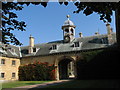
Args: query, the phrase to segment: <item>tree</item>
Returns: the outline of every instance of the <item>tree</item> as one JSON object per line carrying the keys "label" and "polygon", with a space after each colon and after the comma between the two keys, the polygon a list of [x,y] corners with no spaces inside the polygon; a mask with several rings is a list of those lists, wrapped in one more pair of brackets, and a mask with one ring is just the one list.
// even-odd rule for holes
{"label": "tree", "polygon": [[12,11],[14,10],[19,11],[23,9],[25,4],[28,6],[31,4],[38,5],[40,4],[44,6],[45,7],[47,6],[47,2],[2,2],[2,43],[7,44],[13,43],[15,45],[22,45],[22,44],[11,31],[15,30],[24,31],[25,31],[25,29],[26,25],[24,21],[18,21],[17,19],[18,17],[16,13]]}
{"label": "tree", "polygon": [[[21,45],[21,44],[14,35],[14,34],[9,31],[16,29],[21,31],[25,31],[25,29],[26,25],[24,21],[20,21],[22,22],[16,20],[17,16],[12,10],[14,10],[19,11],[17,10],[22,10],[24,5],[30,6],[28,5],[32,4],[37,5],[41,5],[45,7],[46,7],[49,0],[46,0],[46,2],[16,2],[16,3],[14,2],[2,3],[3,8],[2,9],[2,33],[3,35],[2,42],[6,44],[12,43],[16,45]],[[93,13],[94,12],[100,15],[100,20],[103,20],[104,22],[109,21],[107,22],[111,22],[111,17],[113,14],[112,10],[113,11],[115,11],[116,15],[116,26],[117,42],[120,47],[120,2],[79,2],[76,0],[74,0],[74,4],[77,8],[77,10],[73,12],[76,13],[80,13],[78,12],[83,11],[83,15],[84,14],[87,16]],[[64,0],[64,2],[62,2],[59,0],[59,4],[61,5],[63,4],[67,6],[69,4],[68,1],[70,0]]]}
{"label": "tree", "polygon": [[119,48],[120,46],[120,1],[118,2],[101,2],[103,3],[97,2],[86,2],[88,3],[82,2],[76,2],[75,5],[76,6],[78,10],[73,12],[76,13],[80,13],[78,12],[83,11],[83,13],[87,16],[93,13],[94,12],[100,15],[100,20],[103,20],[104,22],[109,21],[107,22],[111,22],[111,16],[113,15],[113,11],[115,11],[116,25],[116,34],[117,38],[116,36],[117,40],[117,44]]}

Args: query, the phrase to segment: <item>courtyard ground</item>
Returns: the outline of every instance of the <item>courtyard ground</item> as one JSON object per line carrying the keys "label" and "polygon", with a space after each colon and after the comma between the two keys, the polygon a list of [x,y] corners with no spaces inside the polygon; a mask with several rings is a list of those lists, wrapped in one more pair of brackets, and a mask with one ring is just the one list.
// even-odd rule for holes
{"label": "courtyard ground", "polygon": [[28,86],[26,83],[26,86],[22,86],[10,89],[11,88],[5,89],[2,90],[6,90],[22,90],[20,89],[25,90],[35,90],[33,89],[37,90],[35,89],[39,90],[39,88],[47,88],[45,89],[52,88],[114,88],[118,89],[120,87],[119,84],[119,80],[111,79],[107,80],[64,80],[54,81],[46,82],[39,84],[41,83],[36,83],[39,82],[40,81],[36,81],[35,80],[36,84],[34,83],[32,84],[31,82]]}
{"label": "courtyard ground", "polygon": [[11,82],[6,82],[2,83],[2,88],[13,88],[23,86],[27,86],[31,85],[40,84],[48,82],[51,82],[49,81],[9,81]]}
{"label": "courtyard ground", "polygon": [[56,85],[50,86],[45,87],[47,88],[119,88],[120,87],[119,82],[119,80],[110,79],[108,80],[74,80],[69,82]]}

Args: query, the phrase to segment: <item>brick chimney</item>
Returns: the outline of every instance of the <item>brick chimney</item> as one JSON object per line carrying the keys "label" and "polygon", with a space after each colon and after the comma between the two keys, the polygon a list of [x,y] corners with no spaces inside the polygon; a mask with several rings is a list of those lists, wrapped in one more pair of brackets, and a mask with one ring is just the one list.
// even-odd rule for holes
{"label": "brick chimney", "polygon": [[107,30],[107,34],[110,35],[112,33],[112,29],[109,23],[107,22],[106,26]]}

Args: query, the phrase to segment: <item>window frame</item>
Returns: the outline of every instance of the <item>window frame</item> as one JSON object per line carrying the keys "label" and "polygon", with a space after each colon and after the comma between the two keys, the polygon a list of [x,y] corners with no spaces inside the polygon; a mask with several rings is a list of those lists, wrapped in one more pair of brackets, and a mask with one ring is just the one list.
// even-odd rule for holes
{"label": "window frame", "polygon": [[[16,60],[13,60],[12,59],[12,66],[15,66],[16,64]],[[14,64],[13,62],[14,61]]]}
{"label": "window frame", "polygon": [[14,72],[12,72],[12,78],[15,78],[16,77],[16,73]]}
{"label": "window frame", "polygon": [[33,48],[33,52],[36,52],[37,50],[37,48]]}
{"label": "window frame", "polygon": [[[0,77],[3,78],[5,78],[5,74],[6,73],[2,72]],[[3,77],[2,75],[3,73]]]}
{"label": "window frame", "polygon": [[52,50],[57,50],[57,45],[52,45]]}
{"label": "window frame", "polygon": [[80,47],[80,42],[74,42],[74,47]]}
{"label": "window frame", "polygon": [[5,65],[5,59],[1,59],[1,65]]}

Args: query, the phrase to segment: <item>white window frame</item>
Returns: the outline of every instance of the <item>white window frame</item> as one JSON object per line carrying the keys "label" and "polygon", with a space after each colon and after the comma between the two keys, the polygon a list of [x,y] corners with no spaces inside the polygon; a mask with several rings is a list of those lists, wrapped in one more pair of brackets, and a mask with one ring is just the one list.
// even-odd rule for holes
{"label": "white window frame", "polygon": [[75,47],[75,41],[73,45],[73,47],[74,45],[73,50],[81,50],[82,42],[77,42],[79,43],[79,47]]}
{"label": "white window frame", "polygon": [[80,42],[74,42],[74,47],[80,47]]}
{"label": "white window frame", "polygon": [[57,45],[52,45],[52,50],[57,50],[58,46],[57,48]]}

